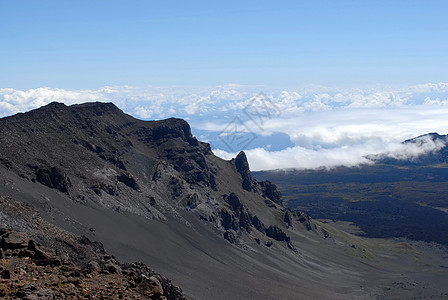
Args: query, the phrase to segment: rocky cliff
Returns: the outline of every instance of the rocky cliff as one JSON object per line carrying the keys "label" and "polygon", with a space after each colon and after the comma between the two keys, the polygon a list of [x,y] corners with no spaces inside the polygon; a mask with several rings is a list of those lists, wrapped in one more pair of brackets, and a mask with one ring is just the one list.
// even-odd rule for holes
{"label": "rocky cliff", "polygon": [[[247,237],[251,237],[259,243],[268,244],[272,241],[285,242],[289,248],[295,249],[282,228],[287,224],[282,221],[288,213],[288,226],[293,227],[294,221],[303,220],[295,212],[289,212],[282,206],[280,191],[270,182],[257,182],[252,178],[244,151],[231,161],[224,161],[214,156],[208,144],[197,141],[192,135],[188,124],[179,118],[145,123],[125,114],[112,104],[104,103],[90,103],[68,107],[58,103],[52,103],[42,108],[25,114],[20,114],[0,120],[1,162],[5,168],[21,177],[65,194],[74,202],[95,204],[121,213],[128,212],[151,219],[164,220],[175,218],[190,225],[192,218],[200,219],[213,230],[222,231],[221,235],[230,242],[242,245],[246,243]],[[278,220],[272,220],[250,209],[251,204],[282,213]],[[312,229],[308,219],[305,225],[308,230]]]}

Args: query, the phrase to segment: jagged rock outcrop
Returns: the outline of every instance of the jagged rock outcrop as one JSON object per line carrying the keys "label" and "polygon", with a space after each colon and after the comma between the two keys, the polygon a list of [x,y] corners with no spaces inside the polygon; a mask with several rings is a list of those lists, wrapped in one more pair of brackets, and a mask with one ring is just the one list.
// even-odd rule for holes
{"label": "jagged rock outcrop", "polygon": [[262,196],[267,198],[280,205],[282,205],[282,196],[280,191],[276,185],[271,182],[267,180],[266,181],[260,182],[259,183],[259,184],[261,188]]}
{"label": "jagged rock outcrop", "polygon": [[221,224],[225,230],[230,230],[239,231],[241,230],[247,233],[250,233],[253,227],[261,232],[265,232],[264,226],[261,222],[257,217],[252,215],[245,205],[243,204],[239,198],[234,192],[229,195],[223,195],[224,200],[228,203],[230,210],[223,209],[221,212]]}
{"label": "jagged rock outcrop", "polygon": [[36,180],[40,183],[49,187],[57,189],[64,193],[68,193],[71,185],[70,180],[66,174],[57,167],[45,168],[36,168]]}
{"label": "jagged rock outcrop", "polygon": [[248,191],[252,191],[253,185],[253,179],[250,171],[249,166],[246,155],[243,150],[239,152],[235,159],[232,160],[236,168],[236,169],[241,176],[242,180],[242,186],[244,190]]}
{"label": "jagged rock outcrop", "polygon": [[266,231],[267,236],[268,236],[278,241],[284,241],[289,242],[290,240],[290,238],[278,227],[274,225],[272,225],[268,227]]}

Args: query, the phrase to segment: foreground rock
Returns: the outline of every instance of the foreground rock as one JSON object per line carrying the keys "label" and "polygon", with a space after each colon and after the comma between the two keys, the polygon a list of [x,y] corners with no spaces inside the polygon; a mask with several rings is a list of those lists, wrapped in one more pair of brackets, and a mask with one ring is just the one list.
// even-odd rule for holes
{"label": "foreground rock", "polygon": [[[92,242],[88,239],[68,233],[43,221],[31,207],[22,204],[11,199],[0,197],[3,216],[0,221],[5,221],[5,215],[15,219],[17,223],[26,226],[26,222],[33,219],[41,225],[36,231],[21,232],[10,229],[0,228],[0,297],[6,299],[22,298],[27,299],[161,299],[186,299],[183,295],[181,289],[173,285],[170,280],[153,271],[142,263],[126,264],[121,264],[112,256],[106,253],[101,244]],[[36,239],[40,240],[52,248],[40,244]],[[58,236],[52,235],[58,232]]]}

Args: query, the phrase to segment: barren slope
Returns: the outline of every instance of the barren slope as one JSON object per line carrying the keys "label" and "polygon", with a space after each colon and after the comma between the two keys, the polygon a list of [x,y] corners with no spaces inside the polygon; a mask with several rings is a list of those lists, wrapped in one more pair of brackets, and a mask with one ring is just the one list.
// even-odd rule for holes
{"label": "barren slope", "polygon": [[[224,161],[214,156],[208,144],[198,142],[191,134],[188,124],[184,120],[175,119],[153,122],[140,121],[125,114],[112,104],[90,103],[68,107],[62,104],[54,103],[40,109],[0,120],[0,195],[8,195],[31,204],[39,211],[43,218],[72,232],[85,235],[104,244],[106,249],[122,261],[142,261],[173,280],[191,299],[296,299],[313,297],[339,299],[369,299],[384,292],[381,286],[408,280],[404,272],[418,270],[421,264],[403,265],[402,259],[411,259],[415,253],[410,251],[386,257],[386,248],[360,240],[352,241],[352,236],[342,234],[312,220],[304,214],[289,211],[282,206],[280,195],[276,187],[268,182],[259,183],[252,179],[244,153],[240,153],[233,161]],[[428,285],[424,295],[439,295],[443,293],[439,286]],[[431,272],[441,272],[447,269],[433,267],[429,268]],[[409,288],[393,290],[399,294]]]}

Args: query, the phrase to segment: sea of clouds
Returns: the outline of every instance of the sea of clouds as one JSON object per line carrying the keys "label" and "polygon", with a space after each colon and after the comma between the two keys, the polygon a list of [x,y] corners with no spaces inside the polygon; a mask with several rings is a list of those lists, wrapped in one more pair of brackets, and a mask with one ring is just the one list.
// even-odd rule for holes
{"label": "sea of clouds", "polygon": [[370,162],[366,155],[382,153],[402,159],[412,159],[421,154],[439,149],[442,145],[430,141],[423,147],[400,144],[403,140],[431,132],[448,134],[448,83],[432,83],[400,87],[377,86],[364,88],[339,88],[319,86],[304,86],[291,89],[278,89],[261,86],[248,86],[233,84],[211,87],[199,87],[115,86],[92,90],[71,90],[42,87],[37,89],[19,90],[8,88],[0,88],[0,116],[6,116],[40,107],[54,101],[61,102],[67,105],[91,101],[112,102],[124,111],[138,118],[148,120],[176,117],[185,119],[190,123],[193,132],[199,139],[210,143],[215,153],[222,158],[231,159],[241,150],[245,150],[252,170],[288,168],[307,168],[332,167],[341,165],[354,166]]}

